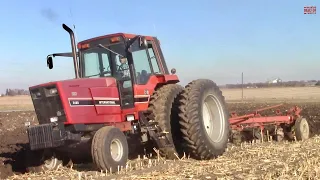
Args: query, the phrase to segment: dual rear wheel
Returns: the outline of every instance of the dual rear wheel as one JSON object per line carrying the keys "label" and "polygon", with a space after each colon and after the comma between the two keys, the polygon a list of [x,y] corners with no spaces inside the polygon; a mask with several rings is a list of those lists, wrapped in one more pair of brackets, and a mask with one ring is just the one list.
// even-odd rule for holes
{"label": "dual rear wheel", "polygon": [[225,151],[228,142],[229,128],[228,113],[222,93],[217,85],[213,81],[204,79],[198,79],[190,83],[184,88],[177,84],[171,84],[165,85],[157,89],[151,98],[147,119],[157,121],[160,127],[160,128],[168,132],[166,136],[175,148],[161,148],[160,151],[168,158],[173,159],[177,157],[174,153],[181,156],[183,152],[184,152],[196,159],[210,159],[219,156]]}
{"label": "dual rear wheel", "polygon": [[186,86],[181,95],[180,104],[180,110],[179,117],[180,129],[182,133],[182,137],[184,140],[184,150],[188,152],[193,157],[196,159],[211,159],[223,154],[227,146],[229,135],[229,114],[226,107],[225,100],[220,89],[212,80],[200,79],[191,82]]}

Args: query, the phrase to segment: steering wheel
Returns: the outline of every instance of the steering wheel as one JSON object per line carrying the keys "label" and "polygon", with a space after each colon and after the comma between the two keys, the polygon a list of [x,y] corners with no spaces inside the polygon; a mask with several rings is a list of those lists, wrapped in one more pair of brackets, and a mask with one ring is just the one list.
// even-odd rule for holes
{"label": "steering wheel", "polygon": [[123,64],[119,65],[118,64],[118,69],[116,70],[120,71],[124,71],[125,70],[122,65]]}

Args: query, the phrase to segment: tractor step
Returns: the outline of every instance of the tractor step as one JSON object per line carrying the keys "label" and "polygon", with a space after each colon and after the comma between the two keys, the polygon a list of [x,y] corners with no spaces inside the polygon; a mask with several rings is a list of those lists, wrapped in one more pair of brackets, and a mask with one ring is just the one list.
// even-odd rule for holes
{"label": "tractor step", "polygon": [[148,123],[149,126],[158,126],[158,122],[157,122],[153,120],[149,120]]}
{"label": "tractor step", "polygon": [[148,121],[142,112],[139,112],[140,120],[147,128],[147,130],[152,139],[154,140],[159,148],[163,148],[174,147],[174,145],[173,144],[169,142],[168,138],[165,136],[170,132],[162,131],[158,125],[158,122],[156,122],[152,120]]}

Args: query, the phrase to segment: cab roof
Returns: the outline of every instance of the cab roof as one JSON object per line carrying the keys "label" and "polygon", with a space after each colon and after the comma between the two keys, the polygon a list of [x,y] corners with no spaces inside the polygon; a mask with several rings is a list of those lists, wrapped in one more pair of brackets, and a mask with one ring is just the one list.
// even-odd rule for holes
{"label": "cab roof", "polygon": [[[125,33],[118,32],[120,33],[116,33],[104,35],[95,37],[81,41],[77,44],[80,44],[87,43],[92,41],[100,39],[113,37],[120,36],[121,36],[125,38],[132,38],[138,35],[135,34]],[[149,36],[143,36],[148,40],[153,40],[154,38],[155,37]]]}

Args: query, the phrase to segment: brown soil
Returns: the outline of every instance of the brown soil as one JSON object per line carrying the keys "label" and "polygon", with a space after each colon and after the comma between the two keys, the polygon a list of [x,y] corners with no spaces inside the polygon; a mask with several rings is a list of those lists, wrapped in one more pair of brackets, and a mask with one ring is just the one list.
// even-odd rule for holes
{"label": "brown soil", "polygon": [[[24,153],[27,146],[28,141],[26,131],[24,124],[27,121],[31,121],[32,124],[36,124],[37,122],[34,112],[30,111],[29,112],[1,112],[0,115],[0,179],[5,178],[14,174],[19,174],[25,172],[24,160]],[[310,124],[311,130],[312,135],[320,134],[320,113],[319,109],[320,107],[320,103],[314,103],[300,102],[302,103],[290,104],[286,104],[282,109],[282,110],[291,108],[292,106],[297,105],[303,108],[302,115],[307,118]],[[229,105],[229,112],[236,111],[240,115],[242,115],[251,112],[256,109],[272,105],[274,105],[269,103],[234,103]],[[274,113],[271,111],[266,111],[263,115],[272,114]]]}
{"label": "brown soil", "polygon": [[18,173],[23,173],[25,170],[23,159],[24,161],[24,152],[26,145],[28,141],[26,130],[24,127],[24,123],[29,120],[32,124],[36,123],[36,120],[34,112],[7,112],[5,113],[0,113],[0,179],[5,178],[8,176],[13,175],[13,172],[17,174]]}

